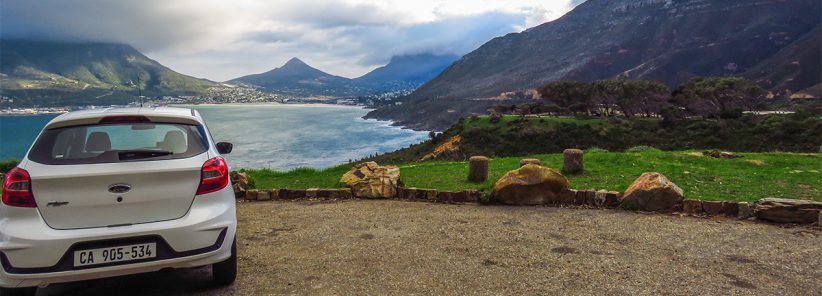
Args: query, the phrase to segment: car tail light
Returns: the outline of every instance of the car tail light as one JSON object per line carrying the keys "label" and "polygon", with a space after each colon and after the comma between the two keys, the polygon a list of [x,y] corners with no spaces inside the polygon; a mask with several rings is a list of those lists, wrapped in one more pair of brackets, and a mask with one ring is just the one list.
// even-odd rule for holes
{"label": "car tail light", "polygon": [[151,122],[146,116],[138,115],[119,115],[117,116],[107,116],[102,118],[99,122],[101,124],[106,124],[127,123],[144,123]]}
{"label": "car tail light", "polygon": [[205,162],[201,171],[201,181],[196,194],[200,195],[218,191],[226,187],[229,182],[228,168],[224,159],[220,157],[215,157]]}
{"label": "car tail light", "polygon": [[6,174],[4,179],[2,200],[3,204],[16,207],[30,207],[32,208],[37,206],[31,189],[31,179],[29,173],[21,168],[15,167]]}

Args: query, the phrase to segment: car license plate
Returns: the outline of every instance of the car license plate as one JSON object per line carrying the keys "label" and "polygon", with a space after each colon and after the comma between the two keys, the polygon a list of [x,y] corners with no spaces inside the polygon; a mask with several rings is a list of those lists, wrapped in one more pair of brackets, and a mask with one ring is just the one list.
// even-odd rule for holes
{"label": "car license plate", "polygon": [[74,266],[85,266],[109,263],[129,261],[156,257],[156,243],[147,243],[143,244],[140,244],[103,248],[74,251]]}

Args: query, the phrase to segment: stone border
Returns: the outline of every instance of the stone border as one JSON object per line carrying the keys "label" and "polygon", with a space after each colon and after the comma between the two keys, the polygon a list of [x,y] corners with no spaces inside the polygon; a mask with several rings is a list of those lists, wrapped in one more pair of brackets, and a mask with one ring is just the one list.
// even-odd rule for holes
{"label": "stone border", "polygon": [[342,200],[347,199],[355,199],[350,189],[346,188],[332,189],[325,189],[313,188],[311,189],[300,190],[288,189],[273,189],[267,190],[249,189],[241,194],[235,192],[238,200],[253,201],[289,200],[310,199]]}
{"label": "stone border", "polygon": [[[724,217],[782,223],[810,224],[817,223],[822,227],[822,209],[817,213],[812,201],[766,198],[753,203],[730,201],[705,201],[686,198],[672,214],[682,214],[695,217]],[[335,188],[331,189],[317,188],[310,189],[278,189],[264,190],[250,189],[244,192],[237,192],[237,200],[254,201],[301,200],[346,200],[357,199],[349,188]],[[493,201],[487,202],[483,201],[482,193],[476,190],[468,190],[453,192],[428,189],[398,187],[396,196],[390,199],[412,201],[451,204],[464,204],[468,203],[485,204],[497,204]],[[621,202],[622,192],[602,190],[578,190],[570,189],[553,203],[544,204],[547,206],[578,207],[590,208],[621,209]],[[774,208],[773,204],[783,204],[778,208]],[[775,215],[766,211],[776,211]]]}

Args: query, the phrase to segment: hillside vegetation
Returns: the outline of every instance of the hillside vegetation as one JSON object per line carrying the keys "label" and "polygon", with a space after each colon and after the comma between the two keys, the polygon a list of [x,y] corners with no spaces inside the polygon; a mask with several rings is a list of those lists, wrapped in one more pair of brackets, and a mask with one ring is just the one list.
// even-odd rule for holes
{"label": "hillside vegetation", "polygon": [[612,151],[622,151],[635,146],[650,146],[665,150],[708,149],[720,149],[732,151],[755,152],[783,151],[788,152],[818,152],[822,144],[822,118],[814,114],[801,112],[787,115],[743,115],[738,118],[720,119],[687,119],[668,121],[655,118],[605,118],[582,116],[575,117],[537,116],[478,116],[461,119],[457,124],[428,141],[389,153],[368,158],[380,162],[404,163],[428,159],[451,160],[464,160],[473,155],[482,155],[494,157],[550,153],[557,153],[569,148],[600,148]]}
{"label": "hillside vegetation", "polygon": [[[668,152],[649,148],[637,147],[628,152],[610,152],[594,149],[585,152],[585,174],[568,176],[572,189],[602,189],[624,191],[641,173],[652,171],[664,174],[684,190],[686,198],[709,200],[724,200],[753,201],[767,197],[822,200],[822,154],[767,153],[738,153],[743,157],[734,159],[720,159],[703,156],[698,151],[684,151]],[[465,161],[432,161],[413,163],[380,163],[399,165],[401,169],[401,179],[407,187],[412,187],[453,191],[476,189],[489,193],[494,182],[506,172],[518,168],[520,158],[539,158],[543,165],[558,169],[562,168],[562,154],[556,153],[533,155],[522,157],[503,157],[490,159],[489,168],[489,181],[481,184],[467,182],[468,166]],[[268,170],[252,170],[248,171],[255,181],[257,188],[284,188],[297,189],[338,187],[339,178],[350,169],[350,165],[342,165],[323,170],[298,169],[287,172],[280,172]]]}

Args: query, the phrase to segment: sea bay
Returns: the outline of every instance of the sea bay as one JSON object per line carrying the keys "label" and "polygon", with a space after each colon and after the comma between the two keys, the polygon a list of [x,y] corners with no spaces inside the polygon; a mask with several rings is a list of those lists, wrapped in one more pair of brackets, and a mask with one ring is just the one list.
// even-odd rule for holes
{"label": "sea bay", "polygon": [[[285,170],[302,167],[325,168],[378,153],[393,151],[426,140],[427,133],[391,126],[390,122],[361,119],[369,110],[353,106],[311,104],[307,105],[287,104],[238,104],[234,105],[212,105],[180,106],[198,110],[205,120],[215,140],[234,143],[233,153],[224,155],[232,168],[268,168],[278,170]],[[0,116],[0,159],[18,159],[22,158],[42,127],[57,115],[32,115],[28,116]]]}

